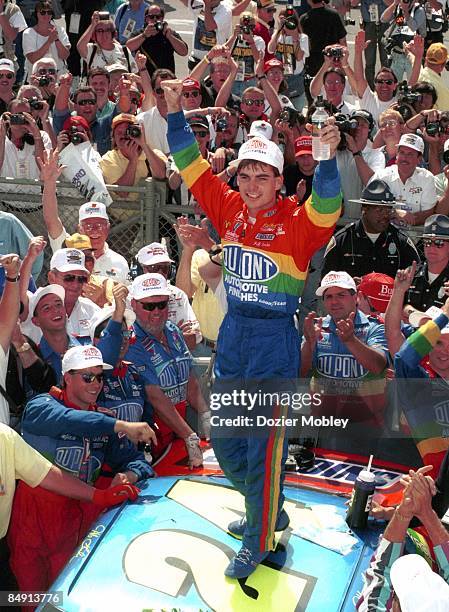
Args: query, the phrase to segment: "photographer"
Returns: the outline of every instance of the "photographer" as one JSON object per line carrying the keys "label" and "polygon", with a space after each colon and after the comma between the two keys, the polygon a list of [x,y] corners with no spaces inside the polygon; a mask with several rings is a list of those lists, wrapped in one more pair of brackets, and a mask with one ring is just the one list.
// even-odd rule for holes
{"label": "photographer", "polygon": [[424,156],[427,162],[427,166],[430,171],[435,176],[441,173],[446,162],[443,159],[444,144],[449,137],[449,111],[440,113],[436,110],[427,110],[414,117],[407,122],[408,131],[414,131],[420,127],[423,139],[427,146]]}
{"label": "photographer", "polygon": [[304,64],[305,60],[309,55],[309,40],[307,35],[302,33],[299,24],[299,20],[295,10],[290,6],[286,9],[280,11],[278,27],[275,30],[268,45],[267,50],[270,54],[274,53],[279,60],[282,61],[284,68],[284,74],[287,84],[289,97],[297,110],[301,112],[303,108],[305,100],[304,79]]}
{"label": "photographer", "polygon": [[[419,75],[409,80],[410,85],[414,85],[417,81],[429,83],[434,86],[437,93],[437,99],[435,104],[435,108],[443,111],[449,109],[449,89],[442,80],[442,74],[448,59],[448,52],[446,48],[443,44],[439,43],[432,44],[427,50],[425,57],[424,67],[421,69],[421,65],[424,52],[424,40],[420,37],[416,37],[413,45],[409,45],[408,49],[410,54],[414,56],[413,69],[414,75],[420,68]],[[415,65],[417,69],[415,72]]]}
{"label": "photographer", "polygon": [[383,154],[385,158],[385,167],[390,166],[396,163],[397,146],[404,131],[410,131],[404,127],[405,123],[403,117],[398,111],[391,108],[380,114],[379,119],[379,130],[374,139],[373,144],[373,148],[378,148]]}
{"label": "photographer", "polygon": [[80,55],[85,61],[87,66],[86,73],[92,68],[110,66],[116,64],[121,64],[124,68],[130,72],[137,72],[137,67],[134,59],[128,49],[120,44],[116,38],[116,30],[113,22],[110,18],[102,20],[100,12],[95,11],[92,16],[90,25],[80,38],[77,44],[77,49]]}
{"label": "photographer", "polygon": [[57,86],[57,69],[56,62],[50,57],[43,57],[32,65],[32,73],[29,79],[29,83],[34,86],[40,89],[43,99],[47,101],[51,110],[53,109]]}
{"label": "photographer", "polygon": [[6,110],[8,105],[14,97],[13,87],[15,78],[15,74],[14,65],[12,61],[3,57],[0,61],[0,115]]}
{"label": "photographer", "polygon": [[238,65],[238,70],[235,75],[232,89],[232,93],[241,97],[244,90],[248,87],[256,85],[255,65],[259,57],[265,55],[265,44],[263,40],[260,36],[254,35],[255,25],[255,20],[251,13],[242,13],[239,24],[235,26],[233,34],[225,44],[231,51],[231,55]]}
{"label": "photographer", "polygon": [[47,133],[51,141],[52,147],[56,147],[56,135],[54,131],[49,117],[50,109],[49,104],[42,98],[42,94],[39,88],[31,85],[24,85],[17,91],[17,99],[25,100],[29,102],[30,108],[29,112],[35,120],[39,128]]}
{"label": "photographer", "polygon": [[191,71],[204,57],[212,48],[218,44],[225,44],[232,32],[232,15],[233,11],[231,7],[228,3],[221,0],[199,0],[195,3],[191,0],[181,0],[184,5],[188,7],[193,16],[194,21],[193,26],[193,41],[192,50],[188,60],[188,67]]}
{"label": "photographer", "polygon": [[129,50],[134,53],[138,50],[145,54],[147,59],[146,66],[150,77],[157,68],[166,68],[175,73],[175,53],[181,56],[186,56],[188,53],[188,46],[178,33],[171,29],[165,20],[165,13],[163,7],[156,4],[153,4],[145,9],[145,26],[140,32],[128,39],[126,45]]}
{"label": "photographer", "polygon": [[394,0],[394,2],[385,10],[381,16],[381,23],[391,23],[390,29],[386,32],[385,37],[390,41],[387,48],[388,53],[392,56],[391,67],[398,80],[402,79],[405,71],[409,79],[411,75],[412,67],[403,47],[403,43],[412,43],[415,33],[425,38],[426,34],[426,14],[420,3],[413,0]]}
{"label": "photographer", "polygon": [[[161,151],[151,149],[145,142],[142,128],[137,123],[135,116],[123,113],[116,116],[112,122],[112,139],[113,149],[105,154],[100,161],[100,166],[106,183],[118,185],[135,186],[142,180],[150,176],[157,179],[165,179],[167,158]],[[118,192],[118,198],[122,199],[135,200],[139,198],[139,193]]]}
{"label": "photographer", "polygon": [[[354,81],[354,74],[347,62],[349,54],[347,48],[334,45],[326,47],[324,51],[324,62],[320,69],[313,79],[310,85],[310,95],[315,98],[319,95],[324,93],[323,97],[327,100],[342,113],[349,114],[357,108],[345,100],[345,91],[347,82],[346,75],[352,88]],[[334,61],[337,57],[340,60],[337,65]]]}

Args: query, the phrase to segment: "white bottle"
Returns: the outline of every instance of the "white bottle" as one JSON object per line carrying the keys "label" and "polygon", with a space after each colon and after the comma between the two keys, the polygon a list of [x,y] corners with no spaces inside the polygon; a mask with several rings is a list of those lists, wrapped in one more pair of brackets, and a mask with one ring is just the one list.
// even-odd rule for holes
{"label": "white bottle", "polygon": [[329,116],[324,107],[322,96],[318,96],[315,103],[316,109],[311,118],[312,126],[312,155],[314,159],[318,161],[330,159],[330,145],[322,142],[321,137],[321,129],[325,124]]}

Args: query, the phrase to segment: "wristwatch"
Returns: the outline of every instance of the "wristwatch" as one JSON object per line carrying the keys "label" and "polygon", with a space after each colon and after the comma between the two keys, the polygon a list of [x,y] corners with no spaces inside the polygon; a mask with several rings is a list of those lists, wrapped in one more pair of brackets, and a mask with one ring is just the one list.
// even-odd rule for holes
{"label": "wristwatch", "polygon": [[32,348],[28,342],[24,342],[20,347],[16,349],[16,352],[19,353],[23,353],[32,349]]}
{"label": "wristwatch", "polygon": [[357,151],[353,153],[354,158],[356,156],[362,156],[362,152],[361,151]]}

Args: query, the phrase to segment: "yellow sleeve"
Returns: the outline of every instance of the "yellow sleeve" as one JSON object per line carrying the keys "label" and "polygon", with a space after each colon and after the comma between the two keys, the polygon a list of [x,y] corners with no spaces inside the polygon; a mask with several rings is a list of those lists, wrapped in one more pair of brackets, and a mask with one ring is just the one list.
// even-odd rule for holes
{"label": "yellow sleeve", "polygon": [[13,431],[14,437],[14,461],[16,478],[22,480],[31,487],[37,487],[47,475],[52,465],[50,462],[37,451],[30,446],[17,434]]}

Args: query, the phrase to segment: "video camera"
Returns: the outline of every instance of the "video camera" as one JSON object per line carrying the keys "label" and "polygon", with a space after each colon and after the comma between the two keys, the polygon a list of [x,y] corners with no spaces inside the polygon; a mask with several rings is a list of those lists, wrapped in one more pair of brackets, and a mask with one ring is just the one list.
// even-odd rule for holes
{"label": "video camera", "polygon": [[19,112],[20,113],[11,113],[10,116],[9,121],[10,125],[23,125],[27,124],[27,121],[23,113]]}
{"label": "video camera", "polygon": [[327,50],[323,51],[323,55],[327,57],[336,58],[341,59],[343,56],[343,48],[339,47],[334,47]]}
{"label": "video camera", "polygon": [[289,127],[292,128],[297,124],[300,113],[296,109],[289,107],[284,107],[279,114],[279,120],[285,123],[288,123]]}
{"label": "video camera", "polygon": [[285,15],[284,28],[288,29],[289,30],[294,30],[298,27],[299,23],[298,17],[296,12],[294,8],[290,5],[285,11]]}
{"label": "video camera", "polygon": [[421,101],[422,97],[420,93],[413,92],[411,87],[406,83],[408,82],[404,80],[399,84],[398,89],[398,97],[396,109],[401,115],[406,122],[411,118],[413,114],[413,110],[412,106],[417,102]]}
{"label": "video camera", "polygon": [[337,113],[333,115],[335,119],[335,124],[338,129],[340,133],[340,142],[338,146],[338,150],[344,150],[347,146],[347,142],[345,136],[346,134],[350,134],[357,129],[358,125],[357,119],[350,117],[342,113]]}

